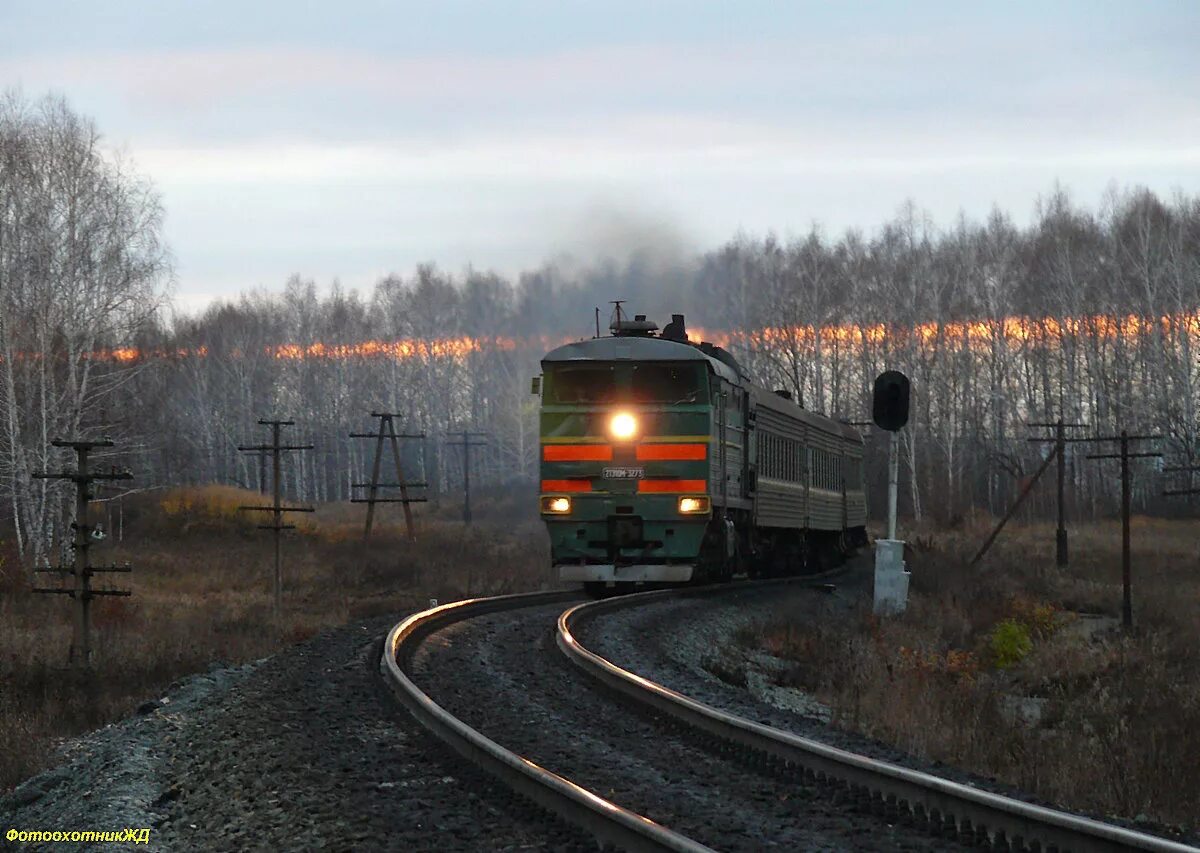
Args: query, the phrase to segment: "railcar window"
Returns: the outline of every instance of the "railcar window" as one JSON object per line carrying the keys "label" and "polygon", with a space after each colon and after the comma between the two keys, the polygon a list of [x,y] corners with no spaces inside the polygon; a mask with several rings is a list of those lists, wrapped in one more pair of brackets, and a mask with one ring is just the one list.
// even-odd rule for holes
{"label": "railcar window", "polygon": [[608,403],[615,402],[617,393],[615,366],[594,365],[562,366],[554,368],[548,375],[551,398],[558,403],[568,404],[587,403]]}
{"label": "railcar window", "polygon": [[704,372],[697,364],[662,364],[649,362],[633,365],[632,378],[632,396],[634,402],[679,404],[703,402],[705,398]]}

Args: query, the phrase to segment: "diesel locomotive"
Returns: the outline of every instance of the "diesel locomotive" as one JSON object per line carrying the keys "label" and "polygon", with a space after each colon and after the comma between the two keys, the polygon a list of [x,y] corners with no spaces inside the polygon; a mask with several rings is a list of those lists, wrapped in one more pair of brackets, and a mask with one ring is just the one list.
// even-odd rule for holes
{"label": "diesel locomotive", "polygon": [[661,330],[642,315],[623,320],[619,312],[609,335],[560,346],[546,354],[534,390],[540,394],[540,511],[549,531],[553,564],[563,581],[581,582],[593,596],[647,584],[722,581],[742,572],[754,576],[779,576],[830,567],[867,540],[862,437],[853,427],[801,408],[786,392],[764,390],[748,380],[732,355],[719,346],[689,340],[682,314]]}

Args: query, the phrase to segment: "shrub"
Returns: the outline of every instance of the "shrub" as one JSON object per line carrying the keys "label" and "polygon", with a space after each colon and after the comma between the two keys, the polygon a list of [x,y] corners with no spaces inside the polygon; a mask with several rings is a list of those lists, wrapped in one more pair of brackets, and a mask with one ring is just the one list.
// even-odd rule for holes
{"label": "shrub", "polygon": [[988,646],[994,666],[999,669],[1007,669],[1017,664],[1029,654],[1033,646],[1029,628],[1022,622],[1015,619],[1006,619],[995,626],[989,635]]}

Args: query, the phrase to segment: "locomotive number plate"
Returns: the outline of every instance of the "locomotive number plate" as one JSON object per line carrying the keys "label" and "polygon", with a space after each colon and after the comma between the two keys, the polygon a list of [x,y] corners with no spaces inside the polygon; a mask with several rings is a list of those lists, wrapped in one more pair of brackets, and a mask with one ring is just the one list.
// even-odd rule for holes
{"label": "locomotive number plate", "polygon": [[640,467],[609,467],[603,469],[603,478],[608,479],[640,479],[644,477],[644,468]]}

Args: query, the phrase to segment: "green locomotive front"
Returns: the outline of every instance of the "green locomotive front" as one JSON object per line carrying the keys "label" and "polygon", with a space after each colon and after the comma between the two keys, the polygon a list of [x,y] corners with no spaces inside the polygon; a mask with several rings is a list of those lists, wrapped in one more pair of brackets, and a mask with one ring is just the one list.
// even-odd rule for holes
{"label": "green locomotive front", "polygon": [[729,460],[711,451],[725,399],[721,387],[738,383],[735,370],[688,342],[649,336],[643,318],[614,325],[615,336],[564,345],[543,358],[541,434],[541,511],[549,530],[553,560],[562,580],[597,584],[689,581],[701,574],[731,569],[723,559],[713,568],[703,563],[713,545],[714,493],[714,458]]}
{"label": "green locomotive front", "polygon": [[765,392],[745,379],[733,358],[718,347],[688,341],[681,314],[661,333],[642,316],[613,323],[613,335],[567,344],[548,353],[542,360],[540,427],[540,510],[549,532],[553,562],[562,581],[581,582],[595,593],[605,586],[729,579],[734,573],[785,574],[837,557],[865,538],[865,494],[862,487],[862,439],[852,428],[804,410],[781,393]]}

